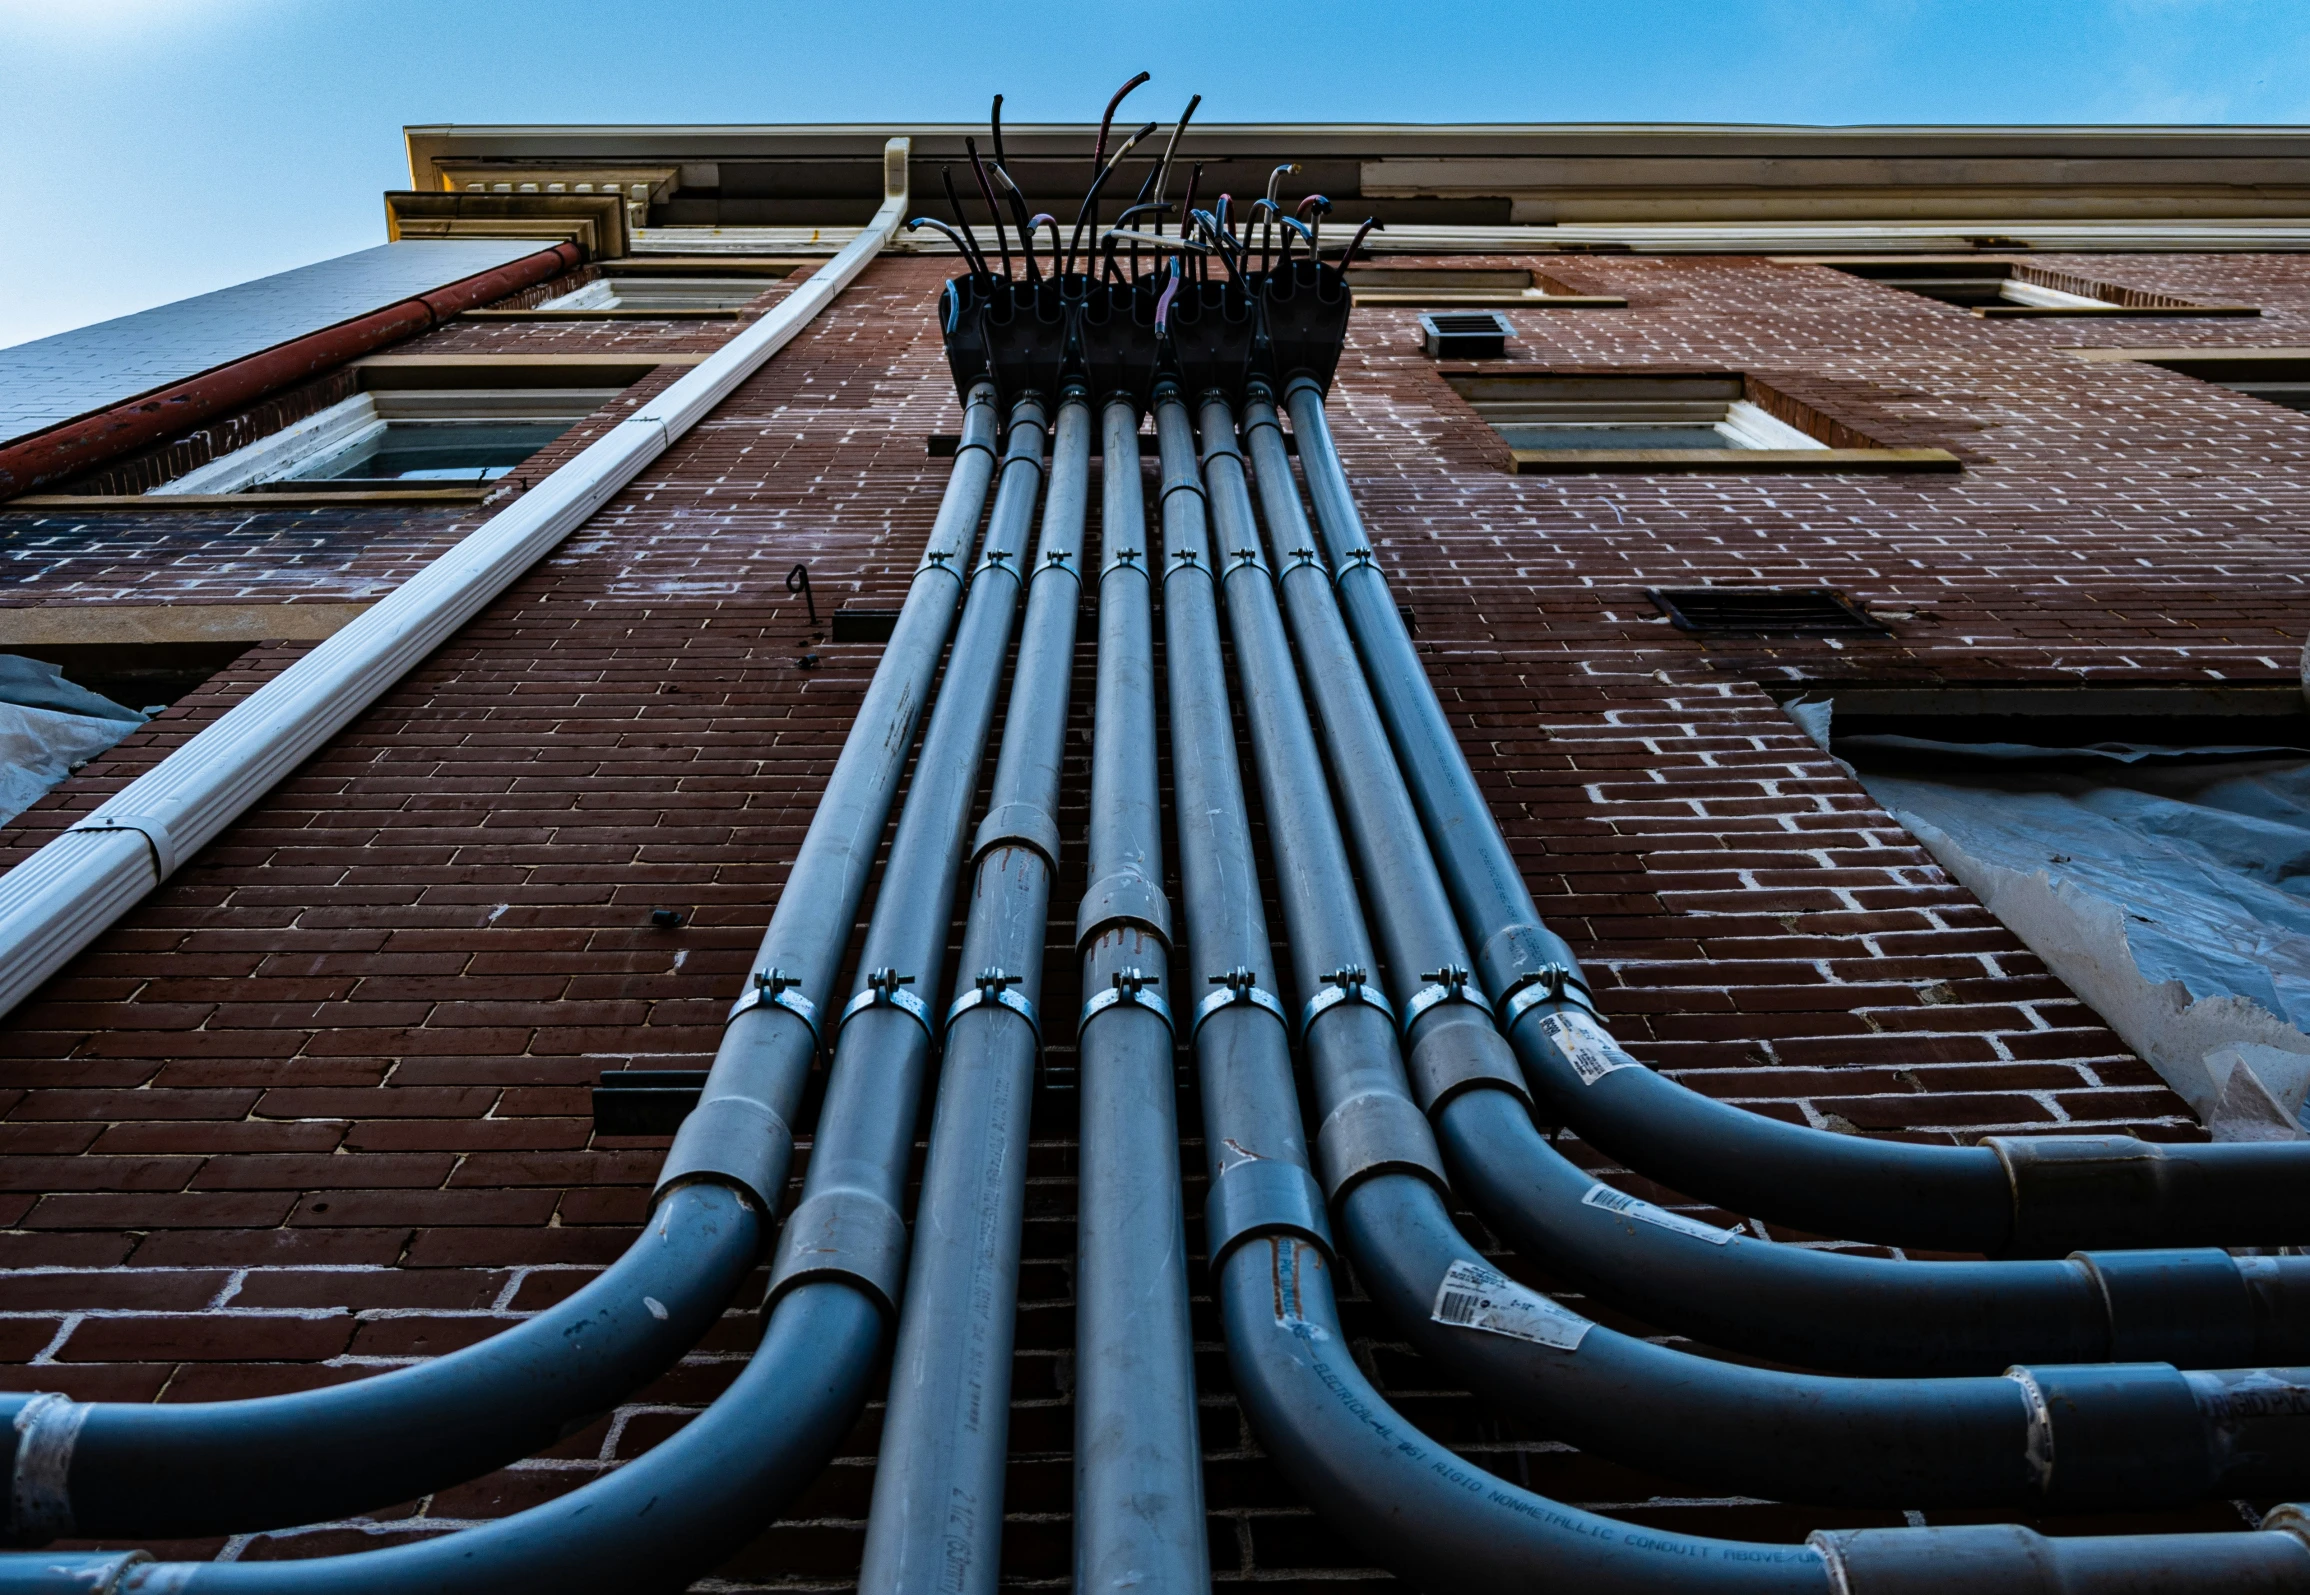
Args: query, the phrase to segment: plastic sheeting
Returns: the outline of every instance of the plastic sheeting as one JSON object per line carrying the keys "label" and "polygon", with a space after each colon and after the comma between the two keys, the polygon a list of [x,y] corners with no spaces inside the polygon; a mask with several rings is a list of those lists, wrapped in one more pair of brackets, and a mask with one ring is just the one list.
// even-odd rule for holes
{"label": "plastic sheeting", "polygon": [[[1935,742],[1896,736],[1857,736],[1834,744],[1870,792],[2175,1087],[2219,1137],[2297,1136],[2310,1066],[2310,759],[2301,750],[2242,745],[2185,748],[2115,743],[2069,748]],[[1790,711],[1817,741],[1826,741],[1828,704],[1799,704]]]}
{"label": "plastic sheeting", "polygon": [[81,764],[112,746],[145,721],[145,715],[67,680],[53,663],[0,653],[0,824],[16,817]]}
{"label": "plastic sheeting", "polygon": [[14,819],[83,762],[108,749],[137,728],[137,722],[75,714],[0,702],[0,823]]}
{"label": "plastic sheeting", "polygon": [[124,721],[132,725],[144,722],[146,715],[66,679],[56,664],[16,655],[0,654],[0,703],[51,710],[71,715]]}

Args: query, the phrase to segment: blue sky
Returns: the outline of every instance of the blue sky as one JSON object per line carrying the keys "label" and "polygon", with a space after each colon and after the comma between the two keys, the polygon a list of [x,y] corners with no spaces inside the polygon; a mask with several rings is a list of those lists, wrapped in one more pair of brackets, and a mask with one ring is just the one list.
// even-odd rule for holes
{"label": "blue sky", "polygon": [[899,121],[977,118],[998,88],[1016,120],[1089,118],[1133,69],[1157,75],[1132,104],[1151,117],[1200,90],[1209,121],[1272,119],[1783,122],[2298,122],[2310,119],[2310,4],[2295,0],[1630,0],[1607,4],[1175,1],[1171,6],[888,0],[856,5],[755,0],[0,0],[0,145],[8,168],[0,249],[0,347],[382,241],[381,191],[407,185],[400,127],[423,121]]}

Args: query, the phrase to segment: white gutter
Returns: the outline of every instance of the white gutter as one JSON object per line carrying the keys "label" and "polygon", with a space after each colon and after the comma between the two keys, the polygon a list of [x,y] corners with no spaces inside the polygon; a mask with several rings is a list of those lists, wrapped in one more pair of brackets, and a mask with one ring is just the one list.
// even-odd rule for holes
{"label": "white gutter", "polygon": [[906,217],[909,140],[897,137],[884,145],[885,201],[868,227],[779,305],[387,597],[0,879],[0,1015],[13,1008],[563,540],[807,326],[890,240]]}

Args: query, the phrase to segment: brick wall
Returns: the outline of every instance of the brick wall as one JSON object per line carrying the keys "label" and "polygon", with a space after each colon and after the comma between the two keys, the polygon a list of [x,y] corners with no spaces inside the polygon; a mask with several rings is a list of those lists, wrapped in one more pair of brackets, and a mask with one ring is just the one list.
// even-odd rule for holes
{"label": "brick wall", "polygon": [[[664,1143],[591,1137],[584,1087],[604,1066],[698,1062],[760,932],[876,651],[822,642],[782,584],[806,560],[821,603],[897,600],[946,471],[922,446],[956,414],[929,314],[934,263],[879,262],[818,323],[600,514],[1,1028],[0,1348],[11,1384],[116,1399],[210,1399],[340,1380],[467,1343],[568,1292],[625,1245]],[[1820,267],[1728,259],[1593,258],[1547,264],[1574,291],[1626,294],[1628,311],[1514,311],[1516,361],[1607,368],[1671,362],[1745,371],[1883,440],[1962,448],[1955,477],[1519,477],[1418,351],[1412,311],[1360,312],[1332,414],[1373,535],[1544,912],[1577,945],[1630,1049],[1696,1087],[1785,1118],[1867,1133],[1957,1140],[1992,1128],[2086,1125],[2195,1136],[2183,1106],[1777,711],[1764,683],[2291,680],[2305,630],[2302,470],[2310,419],[2149,367],[2078,362],[2064,344],[2310,344],[2310,272],[2290,258],[2048,258],[2049,267],[2192,300],[2261,303],[2261,322],[1995,322]],[[1014,1419],[1008,1574],[1020,1586],[1065,1582],[1073,1112],[1068,1054],[1056,1050],[1038,1111]],[[1411,1417],[1509,1479],[1653,1525],[1759,1539],[1903,1517],[1711,1499],[1516,1430],[1430,1373],[1365,1306],[1347,1305],[1363,1362]],[[550,1455],[365,1521],[234,1542],[231,1555],[298,1556],[365,1546],[509,1511],[579,1483],[663,1437],[726,1382],[751,1333],[741,1310],[671,1376]],[[1210,1303],[1198,1302],[1214,1565],[1227,1580],[1377,1587],[1263,1461],[1230,1402]],[[1714,581],[1837,586],[1905,619],[1883,640],[1704,642],[1666,626],[1639,589]],[[854,1574],[875,1446],[871,1411],[830,1473],[715,1588],[843,1588]],[[293,654],[263,649],[62,789],[0,842],[31,844]],[[340,553],[314,589],[364,597],[474,518],[365,511],[326,524],[399,563]],[[153,537],[43,586],[41,602],[217,581],[220,560]],[[459,326],[434,336],[459,346],[632,336],[629,323]],[[1080,658],[1068,802],[1082,803],[1091,659]],[[2233,1527],[2239,1509],[2218,1503],[2126,1525]],[[270,543],[234,546],[244,585],[270,581]],[[1077,974],[1057,945],[1045,1005],[1065,1012]],[[695,916],[678,932],[649,925],[659,905]],[[1078,853],[1054,900],[1081,889]]]}

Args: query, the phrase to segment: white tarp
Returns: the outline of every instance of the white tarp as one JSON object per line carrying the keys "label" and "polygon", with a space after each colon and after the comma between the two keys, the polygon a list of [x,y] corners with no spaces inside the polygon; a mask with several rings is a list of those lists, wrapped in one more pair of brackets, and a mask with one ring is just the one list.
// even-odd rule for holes
{"label": "white tarp", "polygon": [[[1867,789],[2183,1096],[2218,1139],[2297,1138],[2310,1069],[2310,756],[2269,747],[2177,748],[2130,744],[2061,749],[1864,736],[1837,742]],[[1803,704],[1791,712],[1818,741],[1826,741],[1827,704]]]}
{"label": "white tarp", "polygon": [[13,819],[71,773],[73,768],[109,748],[138,727],[138,722],[76,714],[0,702],[0,824]]}

